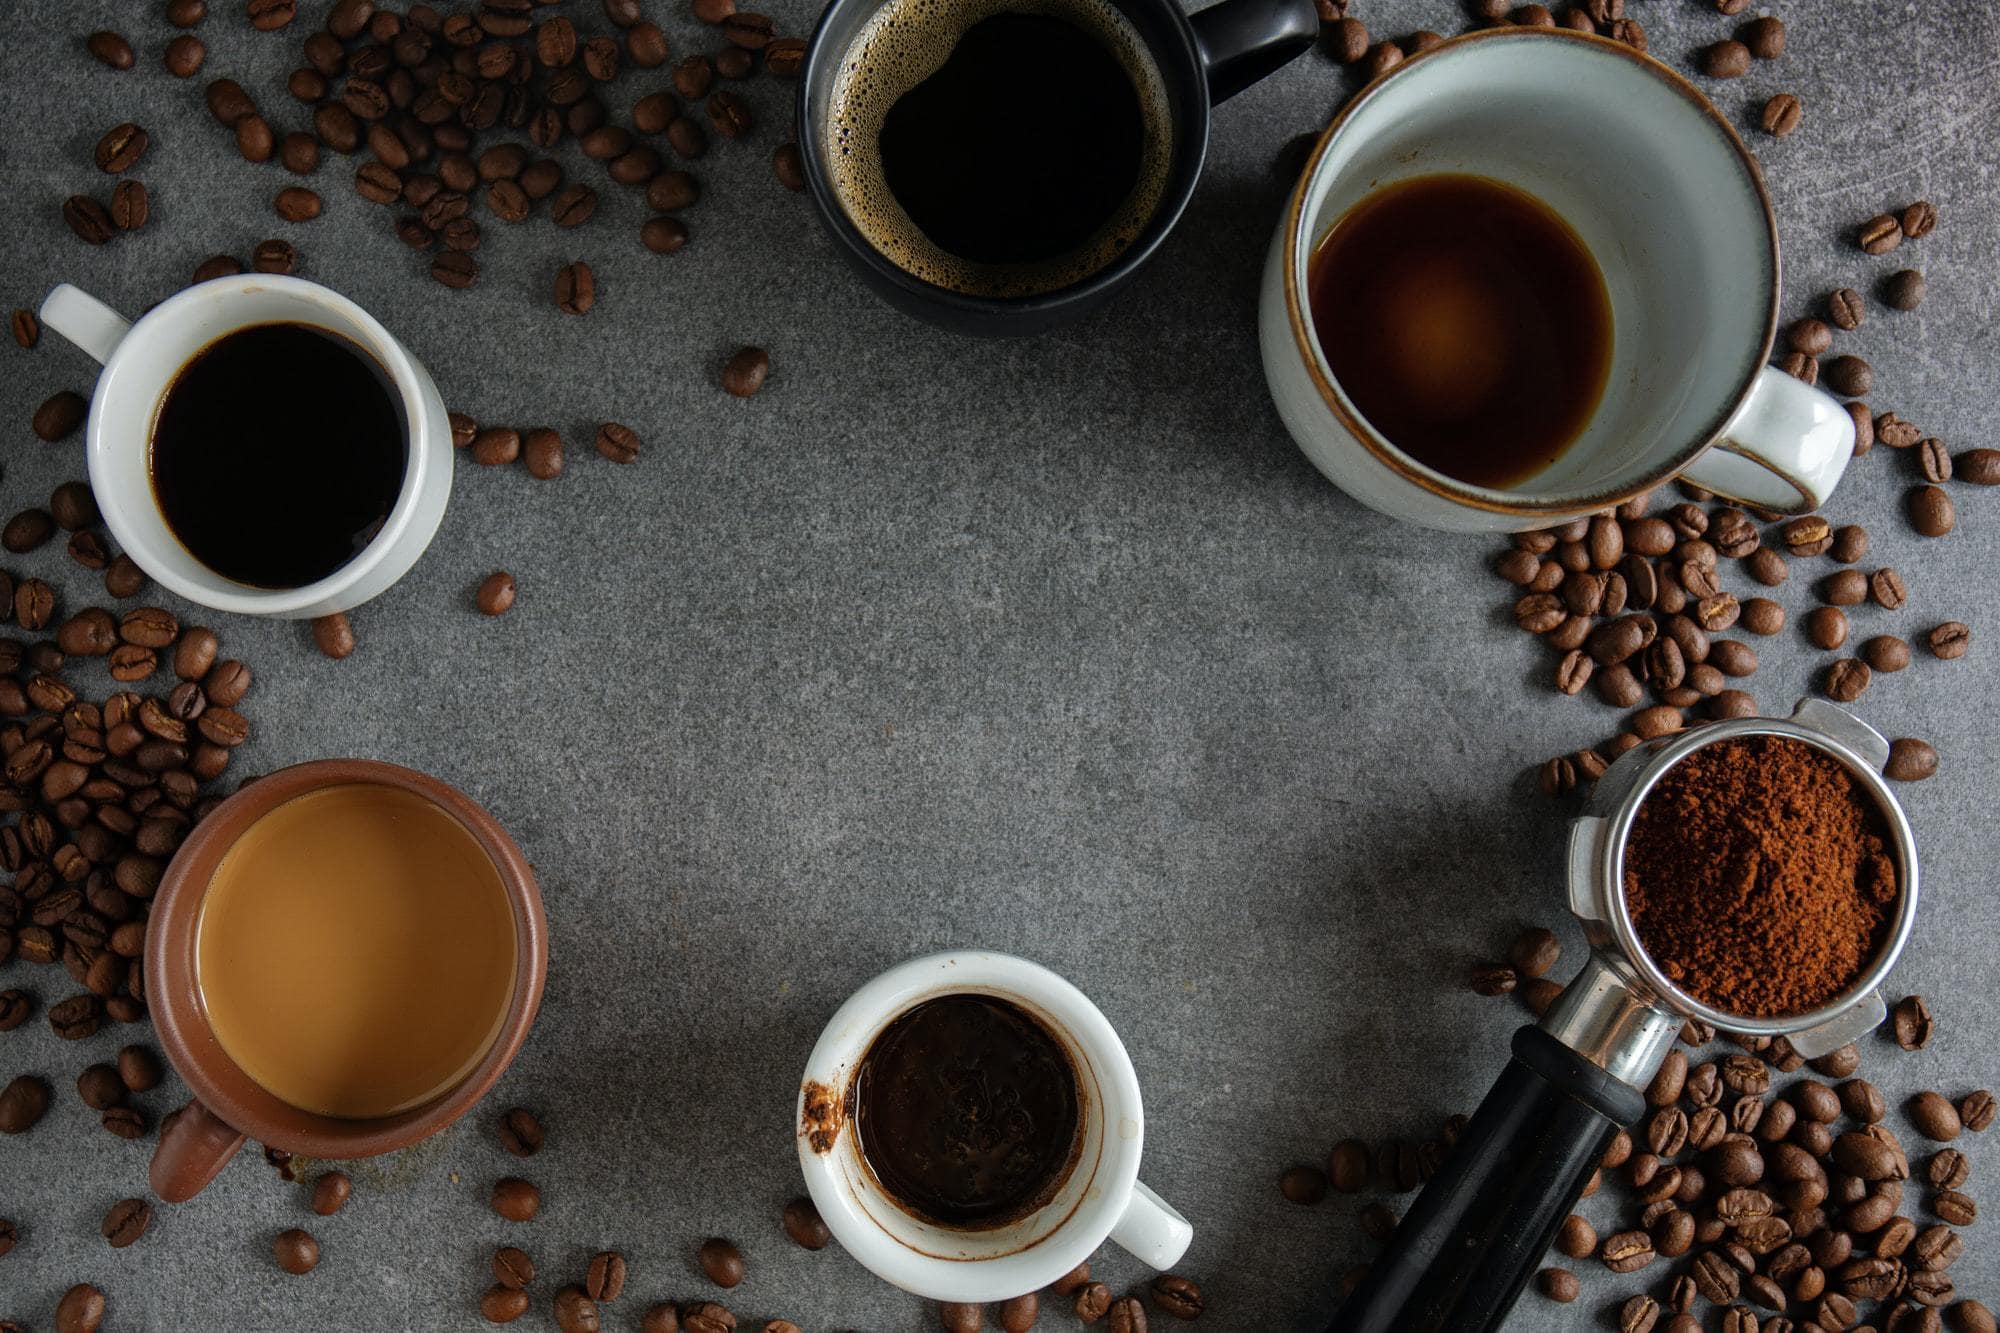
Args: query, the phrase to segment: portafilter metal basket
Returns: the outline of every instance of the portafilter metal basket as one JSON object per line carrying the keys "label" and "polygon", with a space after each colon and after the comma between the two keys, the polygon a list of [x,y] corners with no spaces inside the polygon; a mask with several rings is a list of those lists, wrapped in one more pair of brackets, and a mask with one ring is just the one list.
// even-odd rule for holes
{"label": "portafilter metal basket", "polygon": [[[1879,988],[1911,932],[1918,898],[1918,866],[1909,821],[1880,774],[1891,747],[1874,729],[1829,703],[1806,699],[1788,720],[1745,718],[1713,723],[1634,747],[1608,768],[1569,834],[1569,903],[1593,949],[1583,968],[1536,1026],[1522,1027],[1512,1039],[1513,1056],[1439,1171],[1399,1223],[1384,1254],[1332,1320],[1328,1333],[1471,1333],[1498,1328],[1542,1259],[1617,1130],[1635,1125],[1648,1110],[1643,1094],[1688,1018],[1734,1033],[1787,1038],[1797,1054],[1810,1059],[1837,1049],[1880,1024],[1887,1010]],[[1810,1013],[1755,1019],[1711,1008],[1675,985],[1641,946],[1623,892],[1625,842],[1640,807],[1661,776],[1691,753],[1724,740],[1757,736],[1789,737],[1835,758],[1880,811],[1895,860],[1900,895],[1874,959],[1838,997]]]}

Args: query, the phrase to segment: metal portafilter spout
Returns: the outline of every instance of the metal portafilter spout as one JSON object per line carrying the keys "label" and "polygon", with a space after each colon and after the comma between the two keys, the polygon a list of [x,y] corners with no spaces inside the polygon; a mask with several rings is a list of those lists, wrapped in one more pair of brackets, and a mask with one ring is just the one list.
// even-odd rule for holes
{"label": "metal portafilter spout", "polygon": [[[1879,988],[1910,934],[1918,896],[1917,862],[1909,822],[1881,776],[1890,746],[1875,730],[1833,705],[1807,699],[1785,720],[1750,718],[1715,723],[1634,747],[1609,768],[1569,832],[1568,901],[1591,946],[1590,957],[1540,1022],[1514,1033],[1511,1058],[1442,1167],[1419,1195],[1367,1276],[1334,1316],[1328,1333],[1475,1333],[1501,1326],[1618,1130],[1635,1125],[1647,1111],[1644,1090],[1689,1018],[1735,1033],[1786,1038],[1807,1059],[1831,1052],[1880,1024],[1887,1010]],[[1625,843],[1640,806],[1662,774],[1697,750],[1735,737],[1788,736],[1836,759],[1879,810],[1895,857],[1900,893],[1878,951],[1864,972],[1827,1005],[1806,1014],[1754,1019],[1710,1008],[1673,984],[1640,944],[1623,893]]]}

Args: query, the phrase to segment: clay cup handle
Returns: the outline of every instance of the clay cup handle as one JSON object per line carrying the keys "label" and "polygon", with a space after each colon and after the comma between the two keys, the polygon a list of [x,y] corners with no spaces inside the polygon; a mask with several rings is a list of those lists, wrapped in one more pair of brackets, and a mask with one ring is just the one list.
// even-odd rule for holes
{"label": "clay cup handle", "polygon": [[149,1182],[154,1195],[167,1202],[177,1203],[190,1199],[212,1182],[246,1140],[244,1134],[221,1120],[198,1101],[192,1101],[162,1121],[159,1140],[149,1170]]}

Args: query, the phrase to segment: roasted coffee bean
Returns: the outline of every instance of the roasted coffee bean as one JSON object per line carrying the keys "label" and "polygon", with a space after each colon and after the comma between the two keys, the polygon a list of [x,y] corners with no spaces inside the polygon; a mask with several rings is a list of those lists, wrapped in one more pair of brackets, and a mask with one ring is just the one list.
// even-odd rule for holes
{"label": "roasted coffee bean", "polygon": [[1760,115],[1760,123],[1764,131],[1776,137],[1787,137],[1797,129],[1802,119],[1802,103],[1794,93],[1780,92],[1766,101]]}
{"label": "roasted coffee bean", "polygon": [[558,309],[567,314],[580,315],[587,313],[594,305],[595,295],[594,275],[588,263],[578,260],[558,268],[554,286],[554,299]]}
{"label": "roasted coffee bean", "polygon": [[38,406],[31,418],[31,429],[38,438],[48,442],[57,442],[71,435],[86,419],[89,405],[82,396],[72,391],[64,390],[51,395]]}
{"label": "roasted coffee bean", "polygon": [[1838,394],[1850,397],[1866,396],[1873,387],[1871,365],[1860,357],[1849,354],[1834,357],[1823,364],[1822,373],[1825,383]]}
{"label": "roasted coffee bean", "polygon": [[530,1220],[538,1213],[541,1201],[539,1189],[527,1180],[508,1176],[496,1181],[489,1200],[493,1211],[510,1221],[523,1222]]}
{"label": "roasted coffee bean", "polygon": [[352,1182],[344,1172],[335,1170],[322,1173],[315,1182],[311,1198],[311,1208],[317,1215],[328,1216],[338,1213],[352,1194]]}
{"label": "roasted coffee bean", "polygon": [[1746,23],[1739,31],[1739,36],[1754,57],[1761,59],[1774,59],[1782,55],[1785,45],[1785,27],[1781,20],[1772,16],[1763,16]]}
{"label": "roasted coffee bean", "polygon": [[2000,485],[2000,449],[1988,448],[1977,448],[1959,453],[1954,459],[1953,470],[1958,480],[1981,486]]}
{"label": "roasted coffee bean", "polygon": [[231,276],[243,272],[243,264],[233,256],[217,255],[202,262],[193,272],[191,281],[196,284],[222,277]]}
{"label": "roasted coffee bean", "polygon": [[480,613],[489,616],[497,616],[503,614],[513,606],[516,594],[516,583],[513,575],[504,571],[496,571],[482,581],[475,594],[475,604]]}
{"label": "roasted coffee bean", "polygon": [[48,1084],[36,1075],[18,1075],[0,1093],[0,1133],[12,1135],[24,1133],[33,1128],[45,1114],[50,1103],[50,1090]]}
{"label": "roasted coffee bean", "polygon": [[1937,625],[1927,632],[1924,641],[1927,648],[1933,655],[1942,660],[1952,660],[1963,656],[1969,648],[1971,633],[1968,627],[1961,622],[1951,621]]}
{"label": "roasted coffee bean", "polygon": [[1574,1301],[1580,1293],[1580,1281],[1573,1272],[1557,1267],[1541,1269],[1537,1276],[1537,1288],[1546,1298],[1559,1303],[1569,1303]]}
{"label": "roasted coffee bean", "polygon": [[1884,213],[1876,216],[1861,224],[1856,234],[1857,244],[1869,255],[1879,255],[1891,251],[1902,243],[1904,235],[1899,219],[1895,215]]}
{"label": "roasted coffee bean", "polygon": [[32,1002],[26,994],[16,988],[0,992],[0,1032],[10,1031],[21,1026],[32,1013]]}
{"label": "roasted coffee bean", "polygon": [[1883,281],[1881,288],[1882,300],[1892,308],[1905,312],[1915,310],[1921,305],[1926,293],[1925,278],[1919,270],[1905,269],[1893,274]]}
{"label": "roasted coffee bean", "polygon": [[[323,655],[336,660],[342,659],[351,654],[355,646],[355,637],[348,618],[344,612],[336,612],[312,620],[312,633],[315,644]],[[212,689],[210,693],[211,702],[216,702]]]}
{"label": "roasted coffee bean", "polygon": [[108,67],[120,71],[130,70],[135,64],[135,54],[129,40],[117,32],[105,30],[91,33],[86,39],[85,46],[90,55]]}
{"label": "roasted coffee bean", "polygon": [[1651,1263],[1655,1253],[1651,1237],[1644,1231],[1633,1230],[1616,1233],[1605,1240],[1600,1251],[1600,1257],[1605,1266],[1615,1273],[1625,1274],[1637,1271]]}
{"label": "roasted coffee bean", "polygon": [[495,466],[513,463],[520,456],[521,440],[519,432],[509,427],[489,427],[478,433],[468,451],[475,462],[485,466]]}
{"label": "roasted coffee bean", "polygon": [[[1298,1165],[1286,1170],[1280,1177],[1280,1193],[1290,1202],[1302,1205],[1315,1205],[1323,1200],[1328,1190],[1328,1181],[1324,1172],[1315,1167],[1304,1165]],[[787,1225],[789,1231],[789,1215]]]}
{"label": "roasted coffee bean", "polygon": [[698,1261],[704,1273],[715,1285],[725,1288],[732,1288],[740,1284],[745,1274],[745,1265],[740,1250],[730,1241],[720,1238],[711,1238],[703,1242],[698,1252]]}
{"label": "roasted coffee bean", "polygon": [[25,350],[31,349],[38,343],[40,334],[40,323],[34,312],[25,308],[20,308],[13,311],[10,322],[10,330],[17,344]]}
{"label": "roasted coffee bean", "polygon": [[1160,1310],[1175,1318],[1187,1321],[1197,1319],[1203,1312],[1205,1305],[1200,1287],[1191,1279],[1171,1274],[1163,1274],[1154,1278],[1151,1284],[1154,1303]]}
{"label": "roasted coffee bean", "polygon": [[747,105],[733,92],[722,90],[712,94],[705,102],[705,110],[716,132],[729,139],[736,139],[747,135],[753,127],[752,117]]}
{"label": "roasted coffee bean", "polygon": [[1829,698],[1842,703],[1852,702],[1865,692],[1871,681],[1871,672],[1866,663],[1856,659],[1840,659],[1827,667],[1821,678],[1821,689]]}
{"label": "roasted coffee bean", "polygon": [[55,1327],[58,1333],[97,1333],[104,1317],[106,1305],[104,1296],[95,1286],[88,1284],[77,1284],[68,1289],[58,1303],[55,1312]]}
{"label": "roasted coffee bean", "polygon": [[497,1324],[511,1323],[526,1313],[530,1305],[530,1300],[526,1292],[497,1284],[482,1295],[479,1306],[480,1314],[487,1322]]}
{"label": "roasted coffee bean", "polygon": [[355,183],[357,193],[371,202],[383,205],[394,204],[401,196],[404,184],[396,171],[380,161],[369,161],[356,170]]}
{"label": "roasted coffee bean", "polygon": [[1865,302],[1858,292],[1850,288],[1840,288],[1831,293],[1828,298],[1828,317],[1835,327],[1845,331],[1851,331],[1860,327],[1865,319]]}
{"label": "roasted coffee bean", "polygon": [[108,1132],[115,1136],[130,1141],[144,1137],[148,1127],[143,1112],[135,1108],[127,1106],[116,1106],[104,1110],[100,1117],[100,1124]]}
{"label": "roasted coffee bean", "polygon": [[502,1247],[493,1254],[491,1266],[497,1284],[504,1289],[519,1290],[529,1285],[535,1277],[535,1267],[531,1259],[525,1252],[513,1247]]}
{"label": "roasted coffee bean", "polygon": [[254,251],[251,266],[254,271],[275,274],[290,274],[297,266],[298,252],[290,243],[281,239],[273,238],[260,242]]}
{"label": "roasted coffee bean", "polygon": [[1889,610],[1899,609],[1907,602],[1908,589],[1900,574],[1892,568],[1882,568],[1869,575],[1868,586],[1869,596],[1877,605]]}
{"label": "roasted coffee bean", "polygon": [[[1518,977],[1510,967],[1491,965],[1480,965],[1473,970],[1470,980],[1470,987],[1474,992],[1483,996],[1493,997],[1511,993],[1518,983]],[[1574,787],[1573,769],[1567,784]]]}
{"label": "roasted coffee bean", "polygon": [[1922,535],[1928,537],[1940,537],[1952,531],[1955,526],[1955,507],[1948,493],[1936,485],[1927,485],[1910,491],[1906,503],[1906,510],[1912,525]]}
{"label": "roasted coffee bean", "polygon": [[593,1256],[586,1267],[585,1292],[595,1302],[614,1302],[624,1289],[628,1268],[624,1256],[616,1251],[602,1251]]}
{"label": "roasted coffee bean", "polygon": [[430,271],[434,280],[446,287],[461,290],[471,287],[477,282],[478,264],[471,256],[459,251],[447,250],[437,255],[432,263]]}
{"label": "roasted coffee bean", "polygon": [[594,191],[580,183],[572,183],[556,195],[551,205],[550,217],[558,227],[571,228],[581,225],[589,219],[597,207],[598,197]]}
{"label": "roasted coffee bean", "polygon": [[806,187],[806,181],[801,150],[796,143],[788,141],[779,145],[772,153],[772,167],[774,176],[783,187],[794,193],[803,193]]}
{"label": "roasted coffee bean", "polygon": [[283,135],[278,148],[278,156],[285,168],[295,174],[306,175],[317,170],[321,156],[320,143],[312,136],[299,131]]}
{"label": "roasted coffee bean", "polygon": [[1928,235],[1935,227],[1937,219],[1937,209],[1927,201],[1919,201],[1906,206],[1898,218],[1899,228],[1905,236],[1915,239]]}
{"label": "roasted coffee bean", "polygon": [[738,349],[727,361],[721,373],[721,382],[727,393],[739,398],[747,398],[757,393],[765,383],[769,370],[769,355],[761,347],[747,346]]}
{"label": "roasted coffee bean", "polygon": [[163,64],[168,72],[179,78],[189,78],[198,73],[205,61],[206,47],[202,40],[191,34],[181,34],[170,40],[163,54]]}
{"label": "roasted coffee bean", "polygon": [[1142,1303],[1135,1297],[1129,1296],[1113,1301],[1107,1316],[1107,1327],[1111,1333],[1147,1333],[1147,1320]]}
{"label": "roasted coffee bean", "polygon": [[150,218],[150,196],[146,186],[137,180],[125,179],[114,185],[109,213],[114,225],[121,231],[131,232],[142,229]]}
{"label": "roasted coffee bean", "polygon": [[121,1103],[125,1100],[126,1089],[114,1065],[99,1063],[87,1067],[77,1078],[78,1097],[91,1109],[101,1111]]}
{"label": "roasted coffee bean", "polygon": [[1736,78],[1747,72],[1751,62],[1751,52],[1743,42],[1731,39],[1714,43],[1702,49],[1697,60],[1702,73],[1713,78]]}
{"label": "roasted coffee bean", "polygon": [[99,139],[93,151],[93,157],[98,169],[108,174],[120,174],[130,169],[143,157],[151,142],[147,131],[135,123],[127,122],[113,127]]}
{"label": "roasted coffee bean", "polygon": [[318,1242],[310,1233],[302,1229],[294,1228],[280,1232],[273,1242],[273,1255],[278,1267],[286,1273],[297,1276],[307,1274],[317,1267],[320,1255]]}
{"label": "roasted coffee bean", "polygon": [[1849,622],[1845,612],[1836,606],[1827,606],[1814,609],[1806,614],[1803,623],[1808,640],[1816,647],[1824,651],[1836,650],[1845,643],[1849,632]]}
{"label": "roasted coffee bean", "polygon": [[704,155],[707,145],[706,134],[691,117],[683,115],[674,118],[667,126],[666,135],[673,150],[682,158],[691,160]]}
{"label": "roasted coffee bean", "polygon": [[615,463],[628,464],[637,460],[642,444],[637,434],[628,427],[616,422],[607,422],[600,425],[593,439],[598,454]]}
{"label": "roasted coffee bean", "polygon": [[152,1218],[152,1208],[144,1199],[128,1198],[115,1203],[107,1212],[100,1225],[100,1233],[113,1249],[127,1248],[141,1238],[149,1228]]}
{"label": "roasted coffee bean", "polygon": [[1933,1023],[1931,1013],[1921,995],[1908,995],[1899,1001],[1892,1012],[1891,1018],[1892,1032],[1897,1044],[1906,1050],[1916,1051],[1926,1045],[1931,1035]]}
{"label": "roasted coffee bean", "polygon": [[675,217],[662,215],[648,220],[641,227],[641,239],[647,249],[654,253],[663,255],[677,252],[686,245],[689,235],[687,225]]}
{"label": "roasted coffee bean", "polygon": [[1924,1137],[1940,1142],[1948,1142],[1957,1138],[1962,1128],[1958,1110],[1950,1101],[1934,1091],[1927,1090],[1913,1096],[1906,1109],[1911,1122]]}
{"label": "roasted coffee bean", "polygon": [[[802,1248],[814,1251],[823,1249],[832,1241],[831,1233],[812,1201],[803,1196],[787,1202],[782,1214],[783,1227],[788,1237]],[[1325,1187],[1322,1177],[1322,1193]]]}
{"label": "roasted coffee bean", "polygon": [[1815,356],[1823,355],[1831,349],[1833,341],[1832,331],[1825,321],[1812,317],[1807,317],[1794,322],[1787,330],[1786,339],[1788,347],[1792,350]]}

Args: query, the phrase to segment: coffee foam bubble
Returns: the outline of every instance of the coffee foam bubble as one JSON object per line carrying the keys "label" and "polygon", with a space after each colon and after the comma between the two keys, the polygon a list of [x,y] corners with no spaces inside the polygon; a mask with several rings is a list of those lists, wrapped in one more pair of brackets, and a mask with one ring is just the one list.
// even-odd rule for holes
{"label": "coffee foam bubble", "polygon": [[[1107,0],[888,0],[848,46],[830,96],[826,148],[833,188],[850,220],[874,248],[909,273],[932,285],[975,296],[1019,297],[1061,290],[1106,267],[1129,247],[1159,206],[1169,173],[1173,123],[1164,82],[1136,28]],[[980,263],[949,253],[928,239],[889,189],[881,156],[880,136],[891,107],[945,64],[962,36],[977,23],[1001,13],[1038,14],[1064,20],[1094,37],[1124,68],[1138,96],[1145,132],[1136,184],[1130,196],[1083,246],[1057,258],[1021,264]],[[1033,95],[1034,84],[1024,80],[1024,91]]]}

